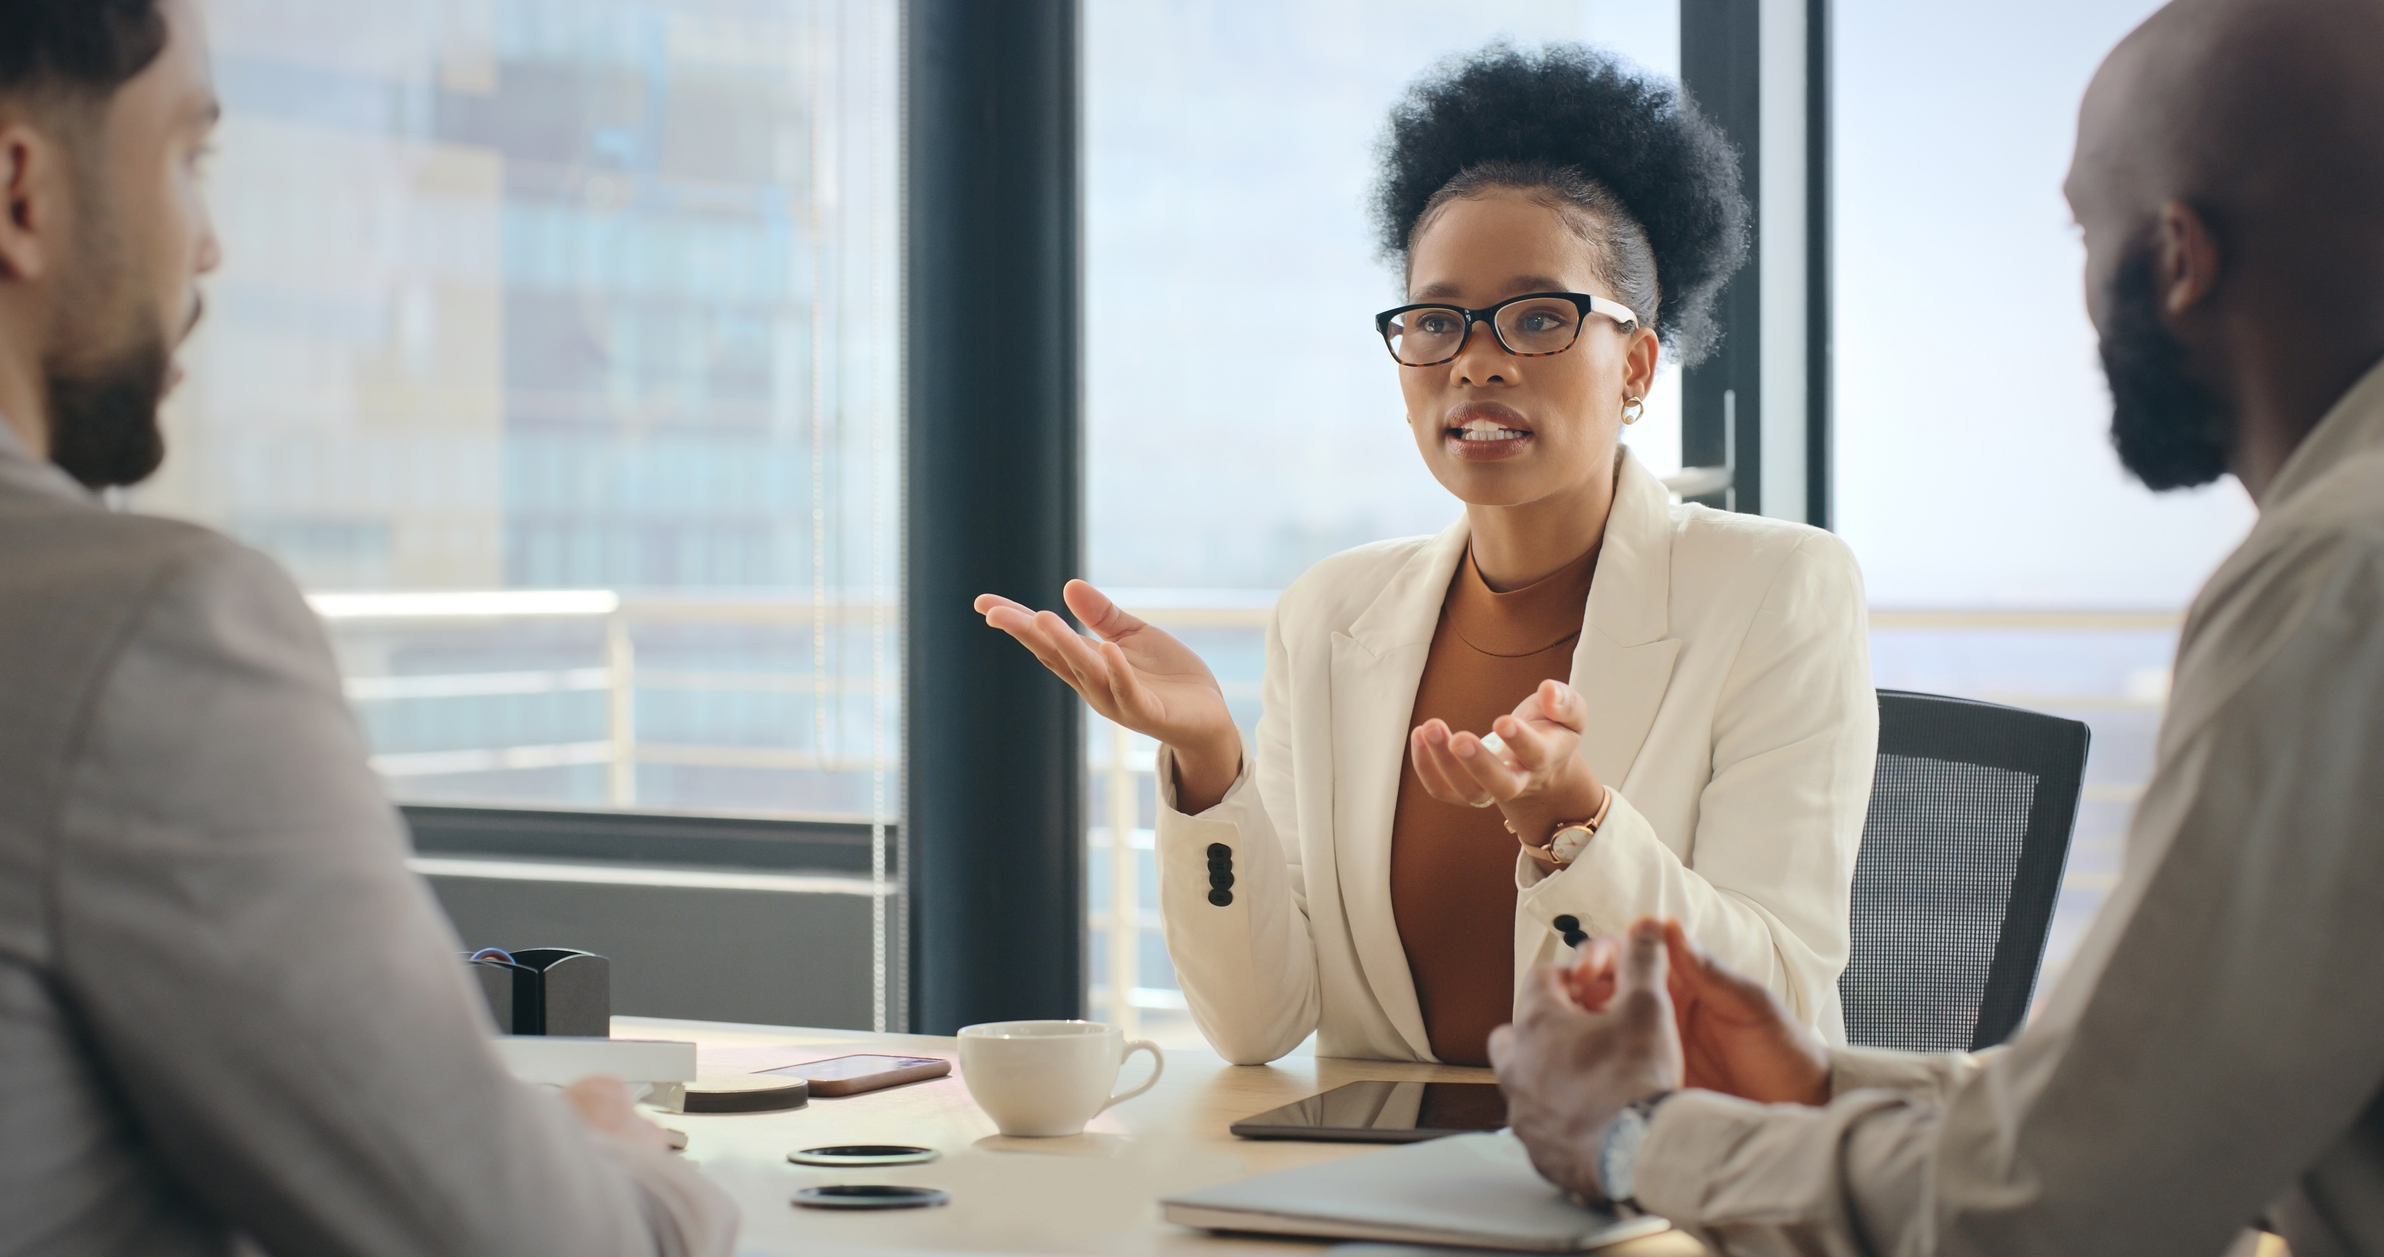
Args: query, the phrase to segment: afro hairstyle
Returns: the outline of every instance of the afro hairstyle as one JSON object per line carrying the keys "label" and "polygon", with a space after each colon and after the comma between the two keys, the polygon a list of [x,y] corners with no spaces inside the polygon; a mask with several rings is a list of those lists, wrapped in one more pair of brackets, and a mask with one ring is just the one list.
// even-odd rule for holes
{"label": "afro hairstyle", "polygon": [[[1520,187],[1552,196],[1599,224],[1606,275],[1652,324],[1672,357],[1686,366],[1704,358],[1720,337],[1714,318],[1715,295],[1747,257],[1749,208],[1739,184],[1738,155],[1723,134],[1669,81],[1642,74],[1608,54],[1578,44],[1558,43],[1527,53],[1502,41],[1445,61],[1414,83],[1393,110],[1380,149],[1381,171],[1373,207],[1382,255],[1404,268],[1419,224],[1447,191],[1463,195],[1491,187]],[[1618,202],[1634,223],[1605,222]],[[1653,276],[1629,274],[1645,270],[1651,252]]]}

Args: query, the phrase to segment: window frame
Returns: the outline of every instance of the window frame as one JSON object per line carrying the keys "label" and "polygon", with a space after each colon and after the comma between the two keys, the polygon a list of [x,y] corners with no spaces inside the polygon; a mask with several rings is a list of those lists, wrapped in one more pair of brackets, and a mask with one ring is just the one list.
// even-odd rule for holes
{"label": "window frame", "polygon": [[[1779,516],[1827,528],[1832,524],[1832,437],[1830,238],[1830,0],[1680,0],[1682,87],[1738,150],[1751,213],[1747,263],[1718,296],[1716,314],[1722,336],[1714,354],[1682,374],[1682,458],[1685,466],[1728,469],[1725,487],[1689,500],[1722,509]],[[1794,155],[1800,149],[1802,187],[1766,187],[1766,138]],[[1766,389],[1766,361],[1785,374],[1802,373],[1802,388]],[[1766,238],[1766,206],[1779,213],[1788,238]],[[1765,476],[1767,455],[1786,462],[1787,476]],[[1766,328],[1767,309],[1782,323]]]}
{"label": "window frame", "polygon": [[[868,820],[749,817],[662,811],[400,803],[416,855],[520,859],[858,875],[870,874],[873,827]],[[899,878],[898,861],[888,865],[888,879]],[[886,825],[890,841],[897,827]]]}

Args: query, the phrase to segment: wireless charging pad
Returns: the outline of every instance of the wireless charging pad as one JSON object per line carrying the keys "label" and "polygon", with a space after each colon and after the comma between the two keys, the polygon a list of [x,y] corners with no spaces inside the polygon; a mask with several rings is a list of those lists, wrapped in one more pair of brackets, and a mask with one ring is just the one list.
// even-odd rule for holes
{"label": "wireless charging pad", "polygon": [[788,1159],[797,1165],[847,1168],[910,1165],[934,1161],[940,1155],[935,1149],[909,1145],[840,1145],[805,1149],[788,1153]]}
{"label": "wireless charging pad", "polygon": [[808,1081],[801,1078],[746,1074],[701,1075],[685,1087],[684,1111],[691,1113],[747,1113],[780,1111],[807,1106],[809,1094]]}
{"label": "wireless charging pad", "polygon": [[794,1193],[793,1203],[802,1207],[829,1209],[896,1209],[938,1206],[948,1203],[949,1193],[933,1188],[877,1184],[846,1184],[804,1188]]}

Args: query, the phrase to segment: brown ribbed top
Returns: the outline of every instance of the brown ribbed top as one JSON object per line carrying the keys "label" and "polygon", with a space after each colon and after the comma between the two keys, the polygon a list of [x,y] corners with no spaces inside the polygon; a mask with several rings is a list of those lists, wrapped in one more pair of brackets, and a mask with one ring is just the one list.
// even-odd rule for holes
{"label": "brown ribbed top", "polygon": [[[1403,768],[1392,829],[1391,900],[1434,1055],[1450,1064],[1488,1065],[1488,1033],[1511,1019],[1514,976],[1515,859],[1518,845],[1496,808],[1475,809],[1434,799],[1418,780],[1411,760]],[[1422,675],[1409,727],[1438,716],[1453,730],[1487,734],[1495,717],[1508,714],[1545,679],[1568,680],[1596,563],[1596,550],[1535,584],[1507,593],[1492,592],[1478,573],[1469,548],[1451,582]]]}

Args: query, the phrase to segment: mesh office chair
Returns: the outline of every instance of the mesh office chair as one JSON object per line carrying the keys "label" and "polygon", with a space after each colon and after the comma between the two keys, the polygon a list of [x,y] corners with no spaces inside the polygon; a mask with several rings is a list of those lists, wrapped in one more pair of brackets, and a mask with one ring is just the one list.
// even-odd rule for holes
{"label": "mesh office chair", "polygon": [[1852,889],[1851,959],[1839,982],[1848,1039],[1854,1044],[1922,1051],[1972,1050],[2002,1042],[2018,1027],[2027,1009],[2043,954],[2080,797],[2090,730],[2081,722],[1989,703],[1882,689],[1876,774]]}

